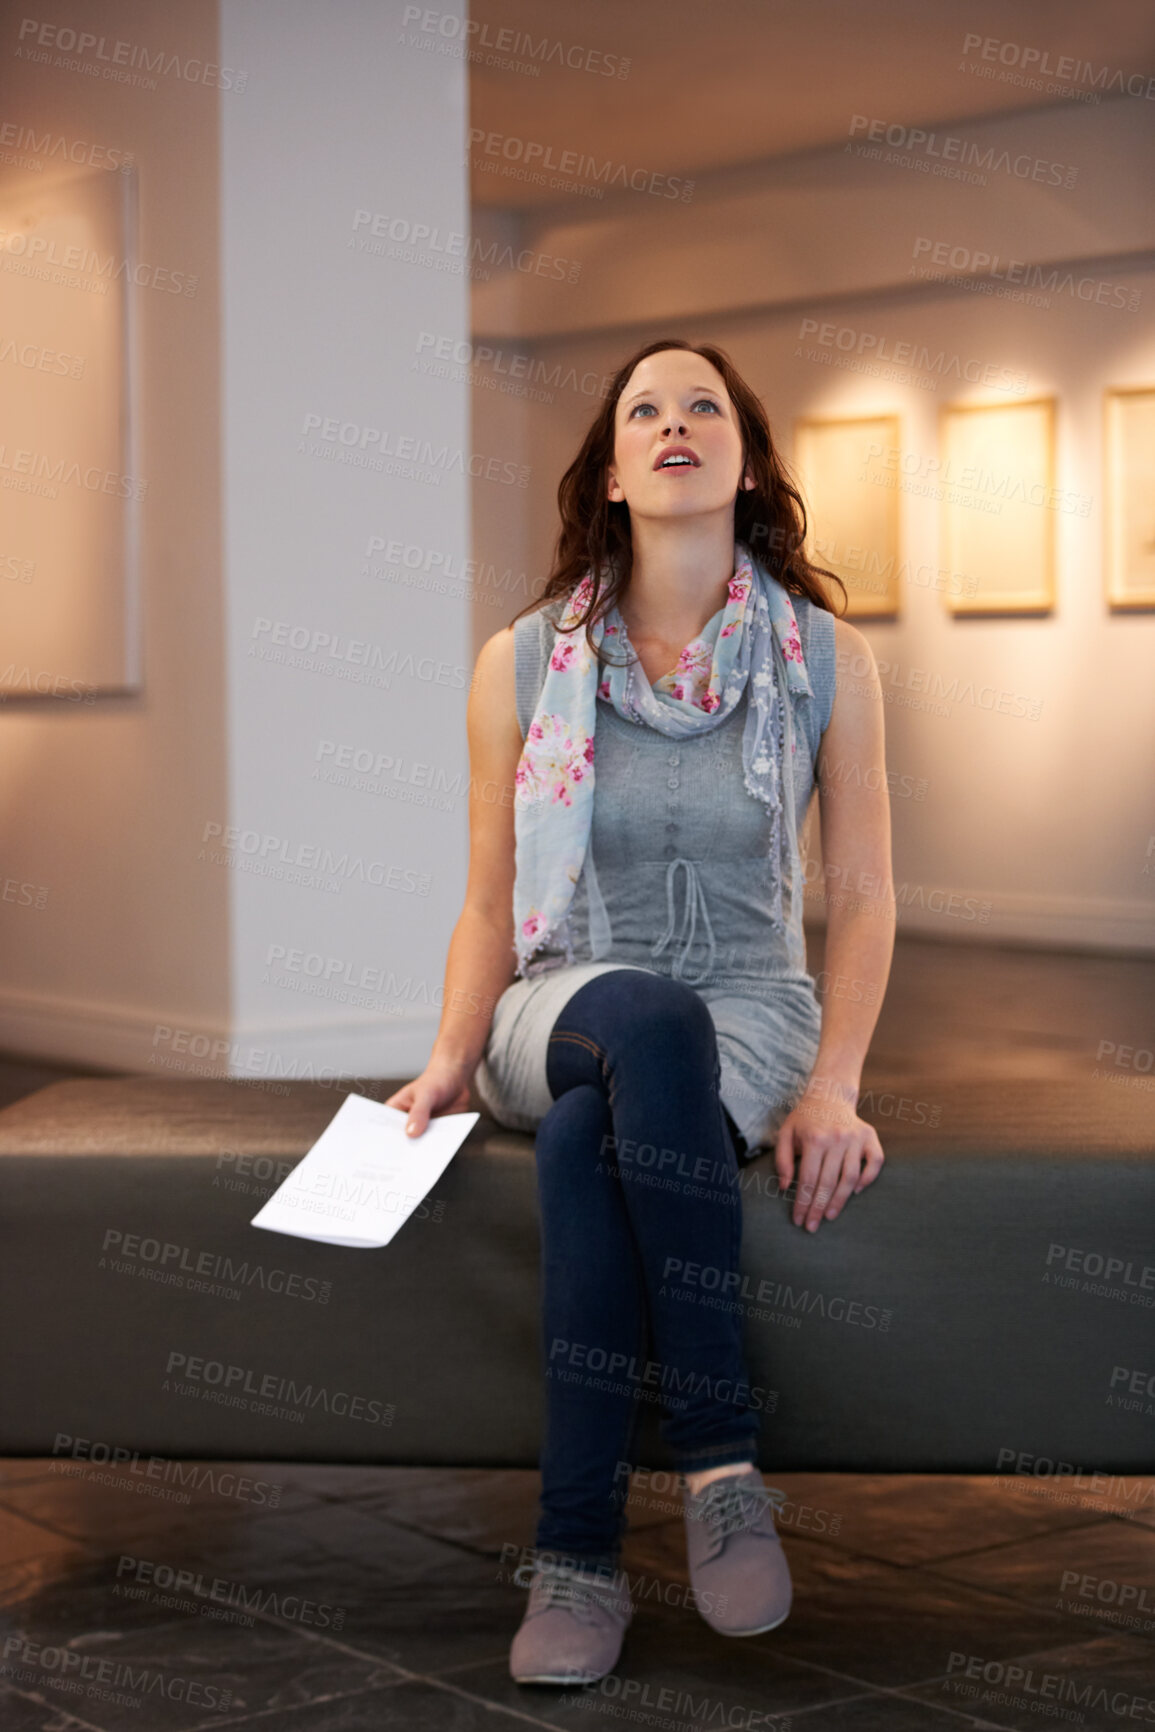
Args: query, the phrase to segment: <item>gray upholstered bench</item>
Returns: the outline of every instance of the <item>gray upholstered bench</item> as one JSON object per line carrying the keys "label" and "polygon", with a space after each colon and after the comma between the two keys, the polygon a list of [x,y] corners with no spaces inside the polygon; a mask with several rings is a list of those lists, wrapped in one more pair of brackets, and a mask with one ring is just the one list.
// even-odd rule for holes
{"label": "gray upholstered bench", "polygon": [[[10,1454],[141,1452],[173,1457],[506,1466],[536,1464],[541,1411],[535,1179],[532,1140],[481,1119],[424,1206],[384,1251],[348,1251],[258,1231],[248,1221],[337,1109],[341,1094],[321,1085],[139,1078],[58,1081],[0,1112],[0,1265],[6,1325],[0,1337],[1,1451]],[[890,1092],[875,1078],[864,1097],[889,1157],[878,1184],[812,1237],[793,1227],[767,1155],[745,1171],[742,1290],[725,1294],[707,1271],[682,1274],[691,1302],[741,1304],[762,1427],[762,1468],[1038,1473],[1150,1471],[1150,1401],[1136,1394],[1155,1370],[1155,1137],[1150,1096],[1101,1084],[923,1082]],[[645,1402],[642,1461],[668,1466],[656,1436],[657,1400]],[[383,1100],[399,1079],[358,1085]]]}

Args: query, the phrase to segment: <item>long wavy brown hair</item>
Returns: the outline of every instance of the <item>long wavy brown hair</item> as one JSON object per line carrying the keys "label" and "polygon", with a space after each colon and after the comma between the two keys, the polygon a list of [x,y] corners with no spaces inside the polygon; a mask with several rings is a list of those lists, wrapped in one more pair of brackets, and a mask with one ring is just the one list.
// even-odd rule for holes
{"label": "long wavy brown hair", "polygon": [[[515,615],[514,619],[568,596],[587,571],[594,574],[590,604],[569,632],[584,628],[591,652],[595,650],[591,627],[628,592],[634,562],[628,505],[607,499],[607,470],[614,457],[616,406],[636,366],[649,355],[668,349],[688,350],[705,358],[723,377],[743,439],[743,475],[749,466],[755,486],[737,490],[735,502],[735,539],[745,543],[789,593],[806,597],[816,606],[837,615],[846,611],[847,588],[836,574],[812,562],[803,551],[808,521],[801,493],[774,444],[765,407],[722,349],[676,337],[654,340],[634,352],[619,366],[601,407],[578,452],[561,479],[557,494],[561,526],[556,540],[551,569],[541,593]],[[829,578],[842,592],[842,609],[835,608],[824,582]]]}

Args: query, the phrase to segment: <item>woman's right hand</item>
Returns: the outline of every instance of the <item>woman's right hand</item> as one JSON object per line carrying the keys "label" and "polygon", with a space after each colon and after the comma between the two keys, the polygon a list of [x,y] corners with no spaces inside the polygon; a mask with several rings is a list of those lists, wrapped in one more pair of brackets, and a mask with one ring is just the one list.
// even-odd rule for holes
{"label": "woman's right hand", "polygon": [[408,1113],[405,1132],[416,1139],[424,1132],[431,1117],[469,1110],[470,1102],[469,1085],[471,1073],[463,1071],[459,1065],[432,1059],[420,1075],[389,1097],[385,1104]]}

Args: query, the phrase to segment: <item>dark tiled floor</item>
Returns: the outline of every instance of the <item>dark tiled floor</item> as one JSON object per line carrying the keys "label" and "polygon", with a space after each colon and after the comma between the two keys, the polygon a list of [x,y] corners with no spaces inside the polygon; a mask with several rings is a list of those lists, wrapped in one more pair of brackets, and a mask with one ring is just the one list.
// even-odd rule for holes
{"label": "dark tiled floor", "polygon": [[[686,1566],[678,1493],[635,1492],[626,1557],[637,1608],[616,1673],[584,1692],[514,1686],[507,1673],[508,1646],[525,1604],[501,1552],[533,1541],[536,1473],[233,1464],[261,1489],[222,1479],[230,1464],[206,1463],[197,1488],[83,1462],[0,1460],[0,1724],[6,1732],[163,1732],[241,1726],[252,1732],[487,1731],[533,1726],[604,1732],[644,1725],[665,1732],[722,1727],[769,1732],[909,1732],[964,1726],[1018,1728],[1060,1721],[1089,1731],[1155,1722],[1155,1479],[1128,1482],[1129,1502],[1111,1514],[988,1478],[797,1474],[776,1476],[791,1496],[779,1522],[795,1579],[795,1609],[779,1630],[740,1642],[716,1636],[685,1602]],[[871,1057],[879,1072],[1089,1077],[1100,1041],[1149,1047],[1150,961],[1000,950],[903,940]],[[0,1105],[82,1068],[0,1059]],[[812,967],[821,968],[821,938],[813,938]]]}
{"label": "dark tiled floor", "polygon": [[276,1732],[355,1728],[606,1727],[644,1722],[668,1732],[707,1726],[849,1729],[1039,1725],[1041,1705],[1077,1705],[1086,1729],[1125,1725],[1155,1693],[1155,1531],[1125,1517],[1081,1517],[975,1478],[778,1475],[791,1497],[781,1525],[796,1584],[794,1612],[779,1630],[739,1642],[716,1636],[687,1604],[683,1526],[670,1495],[638,1491],[625,1558],[637,1610],[616,1672],[585,1692],[515,1686],[507,1675],[507,1650],[525,1601],[503,1565],[502,1548],[533,1537],[535,1473],[246,1465],[249,1476],[284,1488],[278,1508],[243,1501],[207,1485],[183,1504],[142,1498],[140,1473],[103,1468],[65,1479],[57,1461],[19,1462],[0,1467],[0,1528],[5,1542],[0,1639],[4,1662],[0,1724],[42,1732],[242,1726]]}

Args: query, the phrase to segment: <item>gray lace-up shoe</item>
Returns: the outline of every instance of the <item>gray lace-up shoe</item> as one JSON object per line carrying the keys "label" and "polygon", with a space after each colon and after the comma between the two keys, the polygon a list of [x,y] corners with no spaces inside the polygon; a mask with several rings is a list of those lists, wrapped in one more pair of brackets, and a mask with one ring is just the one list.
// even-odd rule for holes
{"label": "gray lace-up shoe", "polygon": [[756,1469],[718,1478],[693,1495],[686,1489],[684,1511],[690,1576],[699,1613],[714,1630],[729,1636],[753,1635],[775,1628],[788,1617],[792,1602],[792,1583],[788,1564],[775,1527],[774,1512],[787,1502],[787,1494],[779,1488],[766,1487]]}
{"label": "gray lace-up shoe", "polygon": [[591,1683],[606,1675],[616,1664],[633,1611],[626,1575],[619,1570],[613,1577],[568,1566],[539,1560],[534,1564],[520,1566],[513,1576],[519,1586],[529,1586],[529,1603],[510,1650],[510,1674],[517,1683],[567,1684]]}

